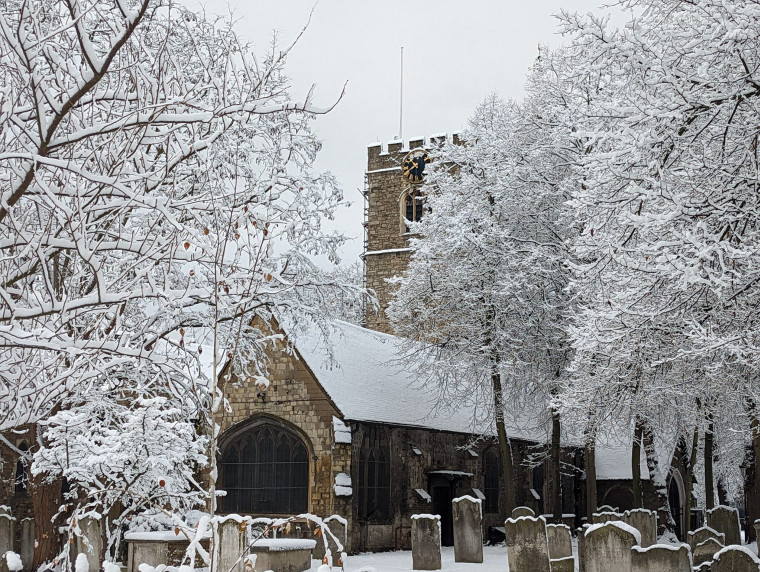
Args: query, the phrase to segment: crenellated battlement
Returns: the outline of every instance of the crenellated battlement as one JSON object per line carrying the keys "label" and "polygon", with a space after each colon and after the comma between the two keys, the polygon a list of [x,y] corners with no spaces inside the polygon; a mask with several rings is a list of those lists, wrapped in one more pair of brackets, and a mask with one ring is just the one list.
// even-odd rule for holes
{"label": "crenellated battlement", "polygon": [[384,143],[380,142],[371,143],[367,145],[368,153],[367,172],[400,167],[400,158],[411,150],[419,148],[429,149],[442,144],[447,141],[456,144],[460,144],[460,135],[457,131],[451,134],[445,133],[437,134],[426,137],[419,136],[410,138],[406,140],[396,139]]}

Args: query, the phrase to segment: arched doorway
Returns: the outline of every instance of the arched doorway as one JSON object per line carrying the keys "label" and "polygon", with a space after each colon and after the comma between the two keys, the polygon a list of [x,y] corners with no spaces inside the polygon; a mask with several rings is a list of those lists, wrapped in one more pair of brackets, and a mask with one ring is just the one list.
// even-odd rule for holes
{"label": "arched doorway", "polygon": [[227,495],[219,498],[220,511],[224,513],[283,515],[308,512],[309,468],[309,454],[304,440],[289,426],[273,418],[258,418],[240,428],[235,428],[221,439],[219,466],[219,486]]}
{"label": "arched doorway", "polygon": [[685,492],[682,478],[680,472],[676,469],[672,469],[671,476],[668,485],[668,501],[671,514],[675,524],[675,534],[679,540],[684,540],[685,530],[687,530],[686,516],[684,512],[685,500]]}

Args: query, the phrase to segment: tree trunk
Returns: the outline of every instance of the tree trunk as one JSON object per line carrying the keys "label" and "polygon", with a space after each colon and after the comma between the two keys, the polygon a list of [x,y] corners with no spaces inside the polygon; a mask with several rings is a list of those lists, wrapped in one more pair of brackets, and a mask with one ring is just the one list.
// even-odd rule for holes
{"label": "tree trunk", "polygon": [[60,536],[57,530],[61,524],[58,519],[53,520],[58,514],[62,493],[62,479],[57,478],[51,482],[46,482],[46,474],[39,474],[30,478],[35,534],[35,539],[32,566],[34,570],[47,563],[51,563],[59,552]]}
{"label": "tree trunk", "polygon": [[595,461],[595,437],[587,438],[584,450],[584,457],[586,485],[586,513],[587,521],[590,525],[592,515],[597,509],[597,487]]}
{"label": "tree trunk", "polygon": [[562,512],[561,465],[561,432],[560,415],[557,407],[552,407],[552,423],[551,446],[551,473],[550,478],[552,485],[552,512],[556,523],[561,522]]}
{"label": "tree trunk", "polygon": [[704,439],[704,469],[705,485],[706,507],[707,510],[714,508],[714,487],[713,464],[713,445],[714,441],[712,415],[708,413],[708,424]]}
{"label": "tree trunk", "polygon": [[497,432],[503,468],[506,509],[507,516],[510,517],[512,512],[516,505],[515,498],[515,492],[513,462],[511,452],[511,445],[505,427],[501,377],[498,371],[498,363],[494,361],[492,364],[492,384]]}
{"label": "tree trunk", "polygon": [[639,416],[636,416],[634,434],[631,450],[632,489],[633,497],[633,508],[643,508],[643,500],[641,486],[641,473],[640,466],[641,446],[643,435],[643,422]]}
{"label": "tree trunk", "polygon": [[723,478],[719,478],[717,484],[719,504],[722,505],[727,506],[729,502],[728,497],[728,492]]}
{"label": "tree trunk", "polygon": [[686,518],[686,529],[685,533],[691,531],[691,517],[692,501],[693,487],[694,469],[697,461],[697,457],[699,441],[699,429],[697,425],[694,429],[692,437],[692,446],[686,470],[685,481],[685,503],[684,510]]}
{"label": "tree trunk", "polygon": [[648,484],[651,488],[650,493],[652,497],[656,498],[657,505],[653,507],[643,507],[656,510],[658,518],[658,536],[662,534],[674,524],[675,524],[670,510],[666,486],[665,482],[660,481],[660,477],[654,439],[654,433],[646,420],[641,418],[642,434],[642,439],[649,478]]}

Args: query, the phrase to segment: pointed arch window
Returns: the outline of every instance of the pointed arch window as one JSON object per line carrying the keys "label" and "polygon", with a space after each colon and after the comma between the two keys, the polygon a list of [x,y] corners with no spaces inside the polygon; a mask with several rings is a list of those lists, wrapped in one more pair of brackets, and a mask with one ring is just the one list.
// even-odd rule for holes
{"label": "pointed arch window", "polygon": [[419,189],[413,188],[404,194],[402,204],[402,232],[404,233],[409,232],[409,222],[418,222],[422,219],[424,212],[424,198]]}
{"label": "pointed arch window", "polygon": [[17,460],[15,476],[15,486],[14,491],[16,496],[26,496],[28,493],[29,475],[27,466],[26,455],[25,455],[29,448],[26,442],[22,442],[18,447],[18,450],[22,453]]}
{"label": "pointed arch window", "polygon": [[359,454],[358,467],[358,511],[360,520],[375,522],[385,522],[390,520],[390,468],[388,447],[382,438],[381,431],[377,430],[370,430],[363,440]]}
{"label": "pointed arch window", "polygon": [[499,513],[499,498],[501,474],[501,464],[499,455],[495,448],[488,448],[482,456],[484,485],[483,486],[483,492],[485,496],[484,509],[486,513]]}
{"label": "pointed arch window", "polygon": [[220,499],[220,511],[228,513],[253,514],[296,514],[308,511],[308,484],[309,464],[307,448],[303,442],[296,434],[277,424],[264,422],[236,435],[223,445],[220,461],[220,487],[228,493]]}

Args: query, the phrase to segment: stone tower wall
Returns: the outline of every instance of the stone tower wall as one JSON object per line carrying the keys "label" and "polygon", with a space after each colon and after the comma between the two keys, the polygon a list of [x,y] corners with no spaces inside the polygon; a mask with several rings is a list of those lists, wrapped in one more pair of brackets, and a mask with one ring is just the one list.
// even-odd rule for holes
{"label": "stone tower wall", "polygon": [[[402,141],[392,141],[387,144],[377,143],[368,146],[367,176],[367,191],[366,250],[364,254],[366,285],[375,291],[380,307],[377,313],[369,306],[366,316],[366,326],[371,329],[387,333],[393,333],[385,312],[393,294],[393,287],[387,283],[387,279],[402,274],[408,265],[410,256],[408,238],[403,222],[402,202],[407,192],[415,186],[402,177],[401,163],[405,155],[411,150],[439,145],[448,136],[442,135],[429,138],[412,138],[406,144]],[[452,140],[458,144],[459,138],[455,133]]]}

